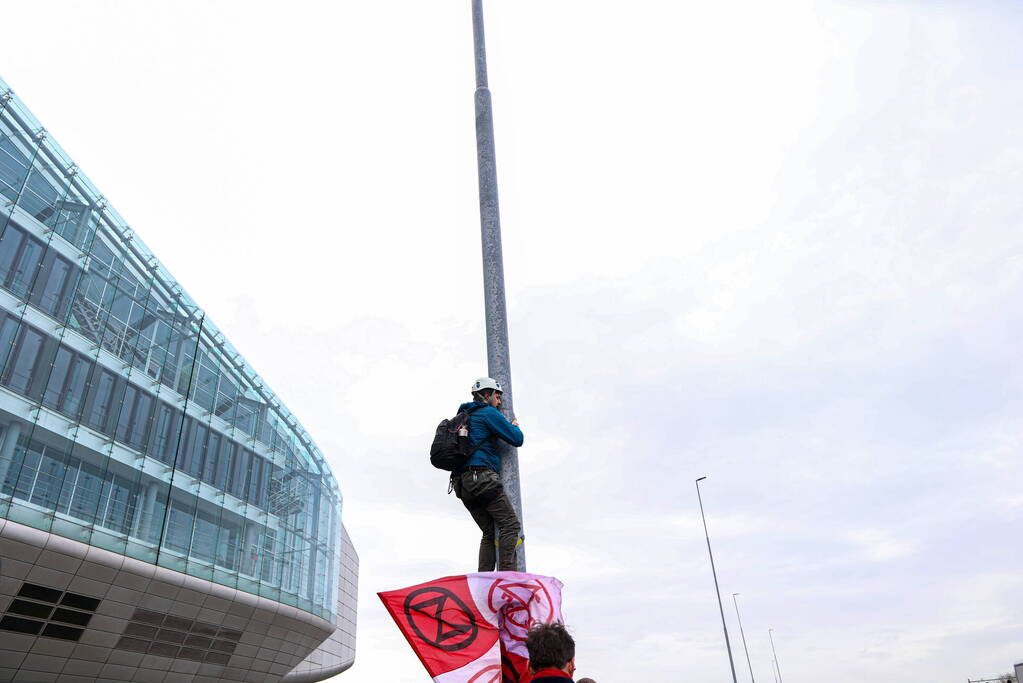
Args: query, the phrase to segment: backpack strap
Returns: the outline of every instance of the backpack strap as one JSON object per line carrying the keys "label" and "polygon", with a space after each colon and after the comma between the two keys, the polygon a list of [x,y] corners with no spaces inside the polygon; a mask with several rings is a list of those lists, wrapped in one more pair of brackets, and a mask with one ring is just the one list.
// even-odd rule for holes
{"label": "backpack strap", "polygon": [[477,411],[488,406],[484,405],[482,406],[478,406],[468,410],[461,412],[465,412],[470,416]]}
{"label": "backpack strap", "polygon": [[[478,406],[464,412],[468,413],[466,421],[466,427],[468,428],[470,425],[470,419],[473,413],[484,408],[488,406],[484,405],[482,406]],[[470,451],[470,455],[475,449],[479,444],[478,443],[474,446],[470,441],[469,445]]]}

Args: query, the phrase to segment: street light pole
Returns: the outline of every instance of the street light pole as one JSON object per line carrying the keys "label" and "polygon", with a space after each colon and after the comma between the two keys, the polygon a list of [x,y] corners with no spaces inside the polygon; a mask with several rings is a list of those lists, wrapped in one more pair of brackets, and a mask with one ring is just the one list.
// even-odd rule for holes
{"label": "street light pole", "polygon": [[707,525],[703,507],[700,492],[699,482],[707,478],[706,476],[696,479],[696,486],[701,514],[702,521],[705,529],[705,533],[715,587],[722,623],[733,683],[737,683],[737,681],[727,628],[723,610],[723,605],[720,594],[713,558]]}
{"label": "street light pole", "polygon": [[[482,245],[488,375],[502,384],[504,412],[510,420],[514,420],[514,414],[508,340],[508,332],[499,209],[491,93],[488,84],[482,0],[472,0],[472,9],[476,81],[475,104],[479,195]],[[515,511],[524,532],[517,449],[498,439],[502,483]],[[526,571],[524,545],[519,545],[517,555],[517,570]]]}
{"label": "street light pole", "polygon": [[773,639],[773,629],[769,629],[769,638],[771,643],[772,651],[774,659],[774,663],[777,673],[779,683],[783,683],[782,677],[780,671],[780,667],[777,656]]}
{"label": "street light pole", "polygon": [[733,593],[732,595],[735,608],[741,636],[751,676],[752,683],[755,683],[755,680],[752,667],[747,645],[745,638],[738,606],[736,598],[740,593]]}

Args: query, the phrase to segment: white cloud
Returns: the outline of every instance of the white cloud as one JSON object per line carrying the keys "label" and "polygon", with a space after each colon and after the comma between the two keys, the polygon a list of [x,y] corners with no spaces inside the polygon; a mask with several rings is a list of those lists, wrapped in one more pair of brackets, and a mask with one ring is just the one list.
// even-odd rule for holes
{"label": "white cloud", "polygon": [[900,538],[888,530],[880,529],[862,529],[846,533],[846,538],[857,548],[859,553],[867,560],[877,562],[885,562],[905,558],[917,553],[921,545],[913,539]]}

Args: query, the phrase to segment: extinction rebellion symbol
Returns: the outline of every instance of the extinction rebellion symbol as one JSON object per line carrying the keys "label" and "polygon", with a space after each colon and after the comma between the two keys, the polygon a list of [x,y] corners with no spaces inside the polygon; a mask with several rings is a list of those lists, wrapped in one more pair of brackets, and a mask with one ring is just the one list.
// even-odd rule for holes
{"label": "extinction rebellion symbol", "polygon": [[524,642],[529,629],[536,623],[550,623],[555,617],[553,602],[547,588],[539,581],[518,582],[497,580],[490,587],[488,598],[488,605],[493,612],[500,612],[503,616],[505,633],[510,640]]}
{"label": "extinction rebellion symbol", "polygon": [[461,650],[469,646],[476,640],[478,633],[477,621],[471,609],[451,591],[440,587],[423,587],[409,594],[404,601],[404,613],[408,624],[424,643],[449,652]]}

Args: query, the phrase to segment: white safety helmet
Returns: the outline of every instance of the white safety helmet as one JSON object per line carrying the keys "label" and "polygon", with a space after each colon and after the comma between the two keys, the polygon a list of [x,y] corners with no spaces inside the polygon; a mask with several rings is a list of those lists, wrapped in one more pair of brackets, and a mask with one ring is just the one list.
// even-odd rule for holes
{"label": "white safety helmet", "polygon": [[471,389],[471,393],[475,394],[488,389],[495,390],[503,393],[503,389],[500,383],[489,377],[481,377],[474,382]]}

